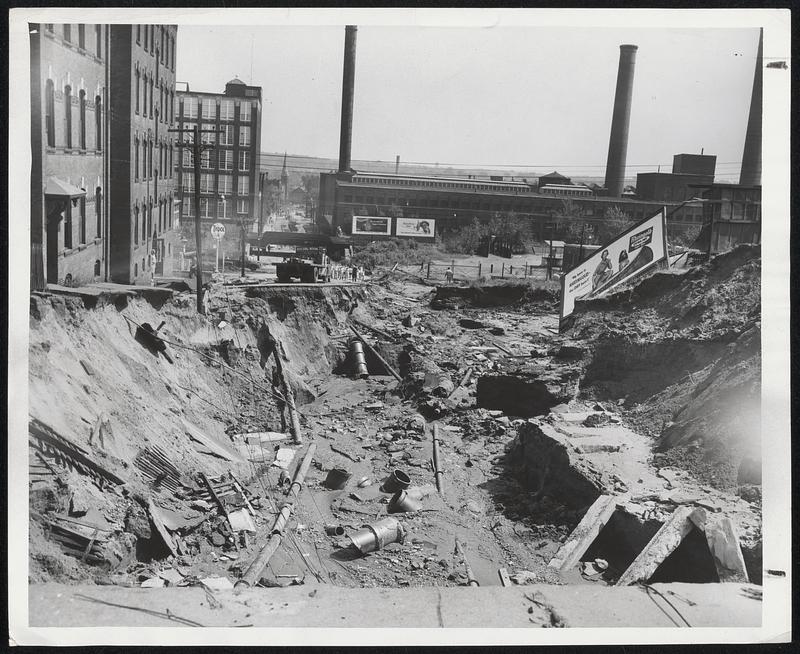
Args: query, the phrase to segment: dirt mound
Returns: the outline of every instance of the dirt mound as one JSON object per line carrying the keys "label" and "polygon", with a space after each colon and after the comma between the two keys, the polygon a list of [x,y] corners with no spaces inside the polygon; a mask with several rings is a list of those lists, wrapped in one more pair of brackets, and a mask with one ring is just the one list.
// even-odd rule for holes
{"label": "dirt mound", "polygon": [[582,387],[584,395],[625,404],[628,419],[639,429],[657,439],[662,462],[687,468],[706,482],[722,488],[733,488],[739,484],[760,483],[760,475],[739,469],[759,468],[760,463],[760,247],[747,245],[718,256],[705,265],[680,274],[657,273],[632,288],[603,299],[578,304],[570,335],[593,343],[593,356],[585,371]]}

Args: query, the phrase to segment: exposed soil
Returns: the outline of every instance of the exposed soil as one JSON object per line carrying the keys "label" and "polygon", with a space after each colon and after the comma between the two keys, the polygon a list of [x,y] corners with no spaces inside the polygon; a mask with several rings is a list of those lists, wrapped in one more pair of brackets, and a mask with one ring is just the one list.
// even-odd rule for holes
{"label": "exposed soil", "polygon": [[[309,442],[317,449],[281,545],[261,577],[263,586],[328,583],[350,587],[466,585],[468,568],[454,546],[458,539],[480,585],[500,585],[498,569],[505,568],[515,583],[565,582],[548,564],[596,496],[623,483],[620,475],[591,472],[580,447],[567,456],[546,438],[536,441],[530,416],[552,421],[552,410],[588,411],[587,428],[622,421],[653,441],[636,463],[647,480],[668,465],[687,470],[701,482],[740,493],[735,506],[760,507],[759,434],[754,430],[760,370],[757,251],[751,248],[684,275],[656,275],[625,295],[581,307],[570,334],[557,335],[556,295],[529,285],[434,288],[406,273],[385,273],[375,285],[283,288],[216,286],[209,318],[196,315],[191,295],[95,298],[34,296],[31,300],[30,413],[125,483],[102,485],[45,453],[43,463],[31,448],[30,582],[93,580],[97,583],[190,585],[213,576],[237,581],[265,542]],[[202,475],[240,482],[254,511],[254,532],[235,532],[206,490]],[[390,514],[404,525],[406,538],[363,556],[350,547],[349,535]],[[392,495],[381,490],[382,481],[396,469],[408,475],[419,511],[392,514]],[[69,554],[53,540],[54,520],[92,538],[87,556]],[[137,325],[162,323],[170,360],[135,341]],[[294,445],[279,372],[283,370],[295,397],[304,444]],[[377,352],[364,348],[369,378],[354,379],[353,326]],[[442,491],[437,492],[432,464],[434,422],[438,429]],[[752,560],[760,538],[760,521],[748,518],[747,553]],[[158,477],[142,460],[164,453],[171,472]],[[331,491],[325,480],[334,467],[350,474],[344,489]],[[625,474],[624,454],[602,452],[599,461],[622,460],[607,469]],[[538,468],[521,455],[522,440],[544,464]],[[161,529],[174,538],[178,551],[171,555]],[[328,535],[326,525],[343,526],[346,535]],[[284,470],[277,465],[288,449],[294,452]],[[401,374],[402,383],[392,377],[381,359]],[[285,433],[282,441],[254,434]],[[248,507],[240,497],[228,510]],[[647,518],[659,525],[657,511]]]}

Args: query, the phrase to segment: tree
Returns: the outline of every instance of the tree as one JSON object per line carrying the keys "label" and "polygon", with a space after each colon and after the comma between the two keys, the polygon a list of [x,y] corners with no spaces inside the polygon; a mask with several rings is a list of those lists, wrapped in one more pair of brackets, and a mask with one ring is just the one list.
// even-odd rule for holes
{"label": "tree", "polygon": [[602,220],[597,223],[595,227],[595,237],[598,244],[605,244],[613,240],[629,227],[633,222],[632,218],[617,206],[613,206],[606,209]]}
{"label": "tree", "polygon": [[303,174],[301,177],[303,189],[312,197],[318,197],[320,185],[320,176],[317,174]]}

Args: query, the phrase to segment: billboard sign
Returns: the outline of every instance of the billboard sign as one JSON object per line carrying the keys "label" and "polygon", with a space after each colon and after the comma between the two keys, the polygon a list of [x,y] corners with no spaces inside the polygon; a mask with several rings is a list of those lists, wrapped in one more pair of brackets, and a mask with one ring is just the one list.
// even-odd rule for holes
{"label": "billboard sign", "polygon": [[403,218],[396,218],[395,236],[433,238],[435,235],[435,220],[431,219]]}
{"label": "billboard sign", "polygon": [[627,230],[613,241],[597,249],[594,254],[561,277],[560,327],[564,327],[564,320],[573,312],[575,301],[601,297],[624,282],[628,281],[666,259],[667,255],[665,211],[663,210],[657,214],[640,222]]}
{"label": "billboard sign", "polygon": [[380,235],[391,235],[391,217],[358,216],[354,215],[352,221],[352,235],[367,235],[371,236]]}

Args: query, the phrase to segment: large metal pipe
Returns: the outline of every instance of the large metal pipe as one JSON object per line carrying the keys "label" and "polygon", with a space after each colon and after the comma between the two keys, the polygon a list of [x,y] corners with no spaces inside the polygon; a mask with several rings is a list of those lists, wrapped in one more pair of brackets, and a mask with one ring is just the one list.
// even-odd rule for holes
{"label": "large metal pipe", "polygon": [[744,147],[739,184],[749,186],[756,186],[761,184],[762,145],[762,106],[763,84],[763,28],[759,32],[759,37],[750,108]]}
{"label": "large metal pipe", "polygon": [[612,120],[605,180],[605,186],[610,197],[620,197],[623,190],[626,162],[635,62],[638,45],[620,45],[620,55]]}
{"label": "large metal pipe", "polygon": [[347,25],[345,31],[342,97],[340,142],[339,173],[350,171],[351,167],[352,126],[353,118],[355,61],[357,26]]}
{"label": "large metal pipe", "polygon": [[443,482],[442,478],[443,472],[441,468],[439,452],[439,435],[438,424],[434,423],[433,428],[433,433],[432,454],[434,469],[436,489],[441,495],[443,491]]}

